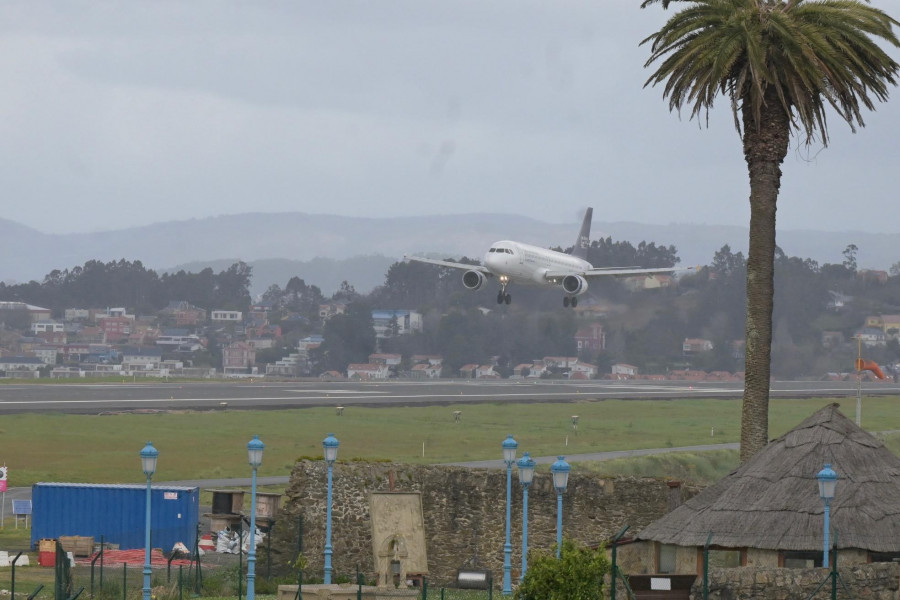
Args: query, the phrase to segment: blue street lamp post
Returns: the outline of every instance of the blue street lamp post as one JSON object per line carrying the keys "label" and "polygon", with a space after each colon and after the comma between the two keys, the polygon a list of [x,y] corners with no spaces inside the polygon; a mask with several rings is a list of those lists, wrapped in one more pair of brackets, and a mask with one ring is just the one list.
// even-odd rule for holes
{"label": "blue street lamp post", "polygon": [[826,463],[823,469],[817,474],[817,478],[819,486],[820,496],[824,503],[824,540],[823,567],[829,567],[829,556],[830,518],[830,505],[835,495],[835,490],[838,477],[837,473],[831,468],[831,465]]}
{"label": "blue street lamp post", "polygon": [[557,558],[560,558],[562,541],[562,494],[566,491],[568,478],[571,467],[565,460],[565,456],[558,456],[558,460],[552,464],[551,471],[553,478],[553,483],[557,493]]}
{"label": "blue street lamp post", "polygon": [[522,458],[517,461],[519,480],[523,490],[523,515],[522,538],[522,567],[520,577],[520,582],[524,580],[527,569],[528,537],[528,489],[533,479],[535,465],[535,461],[531,459],[529,453],[525,452]]}
{"label": "blue street lamp post", "polygon": [[332,552],[331,537],[332,503],[332,477],[333,465],[337,457],[339,442],[330,432],[323,442],[324,456],[327,467],[327,491],[326,542],[324,552],[324,558],[325,562],[324,571],[324,584],[331,584],[332,580]]}
{"label": "blue street lamp post", "polygon": [[143,600],[151,600],[151,489],[151,481],[152,477],[155,472],[158,455],[158,450],[148,441],[145,447],[141,450],[140,454],[143,471],[147,479],[146,502],[145,539],[145,562],[143,570]]}
{"label": "blue street lamp post", "polygon": [[503,458],[507,468],[506,493],[506,533],[504,549],[504,562],[503,585],[502,591],[503,595],[509,595],[512,593],[511,586],[511,555],[512,549],[510,541],[511,499],[511,479],[512,467],[515,462],[516,458],[517,443],[511,434],[502,443]]}
{"label": "blue street lamp post", "polygon": [[257,471],[262,461],[264,446],[257,434],[253,438],[247,445],[248,455],[248,460],[252,470],[250,531],[249,542],[247,584],[246,600],[255,600],[255,564],[256,560],[255,539],[256,493]]}

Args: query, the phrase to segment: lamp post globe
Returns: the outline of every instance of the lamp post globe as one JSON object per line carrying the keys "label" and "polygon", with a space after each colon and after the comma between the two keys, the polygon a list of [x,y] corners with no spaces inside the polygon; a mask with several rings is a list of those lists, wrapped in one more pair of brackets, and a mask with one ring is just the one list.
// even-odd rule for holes
{"label": "lamp post globe", "polygon": [[263,452],[265,447],[258,435],[254,435],[253,439],[247,444],[248,456],[248,461],[252,469],[251,498],[251,506],[249,548],[247,564],[248,568],[247,579],[247,589],[246,600],[255,600],[255,565],[256,561],[255,540],[255,527],[256,507],[257,471],[262,462]]}
{"label": "lamp post globe", "polygon": [[564,456],[558,456],[558,459],[552,464],[551,469],[553,480],[553,484],[557,492],[557,558],[559,558],[561,553],[562,537],[562,496],[567,487],[569,473],[571,469],[570,465],[566,462]]}
{"label": "lamp post globe", "polygon": [[522,566],[520,576],[520,582],[524,580],[527,569],[528,537],[528,489],[532,482],[535,468],[535,461],[531,458],[529,453],[525,452],[522,458],[517,461],[518,473],[520,483],[523,489],[523,515],[522,538]]}
{"label": "lamp post globe", "polygon": [[829,559],[830,529],[830,505],[835,496],[836,488],[838,477],[837,473],[831,468],[831,464],[826,463],[823,469],[818,473],[816,477],[818,481],[820,497],[824,503],[824,521],[823,526],[824,530],[823,567],[828,567],[830,563]]}
{"label": "lamp post globe", "polygon": [[323,449],[324,457],[327,467],[326,534],[326,542],[324,552],[324,558],[325,562],[324,571],[324,584],[332,584],[332,555],[331,532],[332,510],[332,479],[333,465],[337,458],[339,443],[338,439],[330,432],[323,441]]}
{"label": "lamp post globe", "polygon": [[146,491],[145,539],[145,559],[143,571],[143,583],[142,594],[143,600],[151,600],[151,488],[151,483],[152,477],[155,472],[159,453],[157,449],[148,441],[140,453],[142,469],[146,477],[147,484]]}
{"label": "lamp post globe", "polygon": [[506,489],[506,520],[504,554],[504,565],[502,595],[509,595],[512,593],[511,586],[511,555],[512,549],[510,539],[511,515],[511,478],[512,468],[516,458],[516,452],[518,445],[512,435],[508,435],[502,443],[503,458],[507,468]]}

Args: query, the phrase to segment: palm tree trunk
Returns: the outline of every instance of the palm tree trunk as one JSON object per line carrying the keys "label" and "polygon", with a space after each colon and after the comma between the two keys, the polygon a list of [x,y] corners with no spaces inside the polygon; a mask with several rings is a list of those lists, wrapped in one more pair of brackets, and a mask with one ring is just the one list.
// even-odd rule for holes
{"label": "palm tree trunk", "polygon": [[776,213],[781,174],[780,166],[787,152],[790,133],[790,121],[771,86],[765,94],[765,103],[760,112],[758,121],[747,97],[742,108],[744,154],[748,167],[750,183],[750,204],[751,212],[747,269],[747,309],[745,329],[745,386],[742,408],[740,458],[743,464],[768,443],[768,414],[774,285],[774,255],[776,244]]}

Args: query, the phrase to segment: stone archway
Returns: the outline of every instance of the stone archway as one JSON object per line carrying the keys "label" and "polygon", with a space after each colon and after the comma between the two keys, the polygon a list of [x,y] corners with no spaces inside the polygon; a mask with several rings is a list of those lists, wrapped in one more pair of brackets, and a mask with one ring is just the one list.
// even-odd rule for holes
{"label": "stone archway", "polygon": [[380,586],[406,588],[407,567],[409,555],[405,538],[401,535],[396,533],[383,541],[376,558]]}

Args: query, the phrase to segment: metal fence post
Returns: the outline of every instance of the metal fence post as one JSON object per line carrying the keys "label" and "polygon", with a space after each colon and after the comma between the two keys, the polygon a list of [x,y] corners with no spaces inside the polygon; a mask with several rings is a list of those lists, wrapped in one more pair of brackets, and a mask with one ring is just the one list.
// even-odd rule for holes
{"label": "metal fence post", "polygon": [[178,583],[179,595],[179,600],[183,600],[183,565],[179,565]]}
{"label": "metal fence post", "polygon": [[127,600],[127,563],[123,563],[123,600]]}
{"label": "metal fence post", "polygon": [[708,582],[709,560],[709,549],[713,533],[714,532],[710,531],[704,547],[703,564],[703,599],[708,600],[709,588]]}
{"label": "metal fence post", "polygon": [[238,547],[239,561],[238,584],[238,595],[237,593],[238,600],[242,600],[243,592],[243,522],[241,519],[238,524]]}
{"label": "metal fence post", "polygon": [[629,525],[625,525],[612,540],[612,555],[610,600],[616,600],[616,592],[617,588],[616,584],[616,580],[619,575],[619,572],[617,564],[617,548],[619,540],[623,536],[630,526]]}
{"label": "metal fence post", "polygon": [[11,562],[11,596],[12,600],[15,600],[15,581],[16,563],[24,551],[20,551]]}

